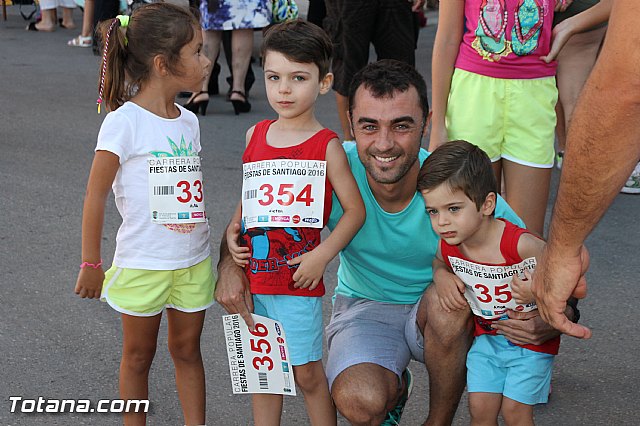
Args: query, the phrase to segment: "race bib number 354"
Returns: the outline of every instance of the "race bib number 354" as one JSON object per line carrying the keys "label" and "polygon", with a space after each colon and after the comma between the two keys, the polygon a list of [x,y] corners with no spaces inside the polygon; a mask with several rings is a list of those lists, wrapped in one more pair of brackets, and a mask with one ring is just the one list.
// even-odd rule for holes
{"label": "race bib number 354", "polygon": [[246,228],[265,227],[300,227],[323,228],[323,223],[325,185],[326,179],[326,161],[314,160],[303,160],[277,159],[253,162],[243,164],[243,173],[242,204],[243,218]]}
{"label": "race bib number 354", "polygon": [[291,395],[296,396],[294,377],[284,330],[279,322],[268,318],[253,314],[255,329],[250,331],[240,314],[223,315],[223,322],[226,348],[228,356],[233,394],[264,393]]}
{"label": "race bib number 354", "polygon": [[170,157],[152,158],[148,160],[149,190],[149,199],[151,219],[153,223],[194,223],[206,221],[202,174],[199,156],[189,156],[187,157]]}

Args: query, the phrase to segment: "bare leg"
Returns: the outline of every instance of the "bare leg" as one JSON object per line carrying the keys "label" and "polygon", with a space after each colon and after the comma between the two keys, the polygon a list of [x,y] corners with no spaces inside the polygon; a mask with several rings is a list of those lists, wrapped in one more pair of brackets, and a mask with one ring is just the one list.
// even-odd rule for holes
{"label": "bare leg", "polygon": [[167,309],[168,323],[168,344],[175,368],[176,385],[183,412],[185,425],[201,425],[205,423],[205,375],[200,348],[200,338],[205,316],[205,311],[190,313],[181,312],[174,309]]}
{"label": "bare leg", "polygon": [[437,300],[437,296],[434,285],[430,285],[425,292],[421,300],[417,315],[417,323],[419,328],[424,331],[424,350],[425,362],[429,375],[429,399],[430,403],[429,412],[425,425],[447,425],[452,423],[456,411],[466,383],[466,356],[472,342],[472,322],[470,310],[455,311],[448,313],[443,310]]}
{"label": "bare leg", "polygon": [[[233,84],[232,91],[236,91],[244,93],[246,75],[250,63],[253,46],[253,29],[240,29],[232,31],[232,64]],[[242,95],[232,92],[229,99],[245,101]]]}
{"label": "bare leg", "polygon": [[471,392],[473,393],[469,393],[469,406],[472,426],[498,426],[498,417],[501,408],[503,396],[497,393]]}
{"label": "bare leg", "polygon": [[62,7],[63,16],[62,21],[62,25],[68,29],[73,29],[76,27],[74,22],[73,19],[73,12],[75,8],[72,8]]}
{"label": "bare leg", "polygon": [[283,401],[283,395],[267,394],[254,394],[252,397],[252,402],[254,422],[255,426],[280,426]]}
{"label": "bare leg", "polygon": [[[222,37],[222,31],[212,31],[202,30],[203,38],[203,54],[214,64],[218,56]],[[204,79],[201,91],[205,93],[193,93],[188,102],[195,101],[203,101],[209,99],[208,88],[210,74]]]}
{"label": "bare leg", "polygon": [[351,131],[348,118],[348,110],[349,106],[348,97],[335,92],[338,114],[343,132],[343,136],[344,140],[354,140],[354,137]]}
{"label": "bare leg", "polygon": [[502,405],[502,414],[507,426],[534,426],[533,410],[533,406],[524,404],[503,396]]}
{"label": "bare leg", "polygon": [[41,10],[41,21],[35,24],[36,30],[41,31],[50,32],[55,30],[57,25],[56,18],[56,9],[51,9]]}
{"label": "bare leg", "polygon": [[557,83],[559,96],[558,101],[562,108],[564,121],[562,122],[559,114],[558,118],[557,131],[560,149],[564,150],[567,129],[579,94],[595,63],[601,42],[606,31],[606,27],[572,36],[558,55]]}
{"label": "bare leg", "polygon": [[[161,318],[161,314],[151,317],[139,317],[122,314],[123,342],[122,357],[120,367],[120,396],[122,400],[137,399],[148,399],[148,375],[156,350],[158,332]],[[132,413],[124,413],[124,424],[128,426],[135,425],[146,425],[146,413]]]}
{"label": "bare leg", "polygon": [[326,426],[336,425],[337,421],[336,410],[330,395],[327,381],[321,361],[315,361],[302,365],[293,367],[295,379],[304,396],[305,402],[311,425],[318,426]]}
{"label": "bare leg", "polygon": [[526,166],[503,159],[502,162],[507,195],[506,200],[511,207],[525,223],[528,229],[542,237],[544,230],[544,223],[546,212],[552,168],[537,168]]}
{"label": "bare leg", "polygon": [[82,26],[81,36],[86,37],[93,36],[93,31],[94,9],[94,0],[85,0],[85,4],[84,8]]}
{"label": "bare leg", "polygon": [[351,424],[357,426],[380,425],[390,409],[394,407],[402,391],[398,384],[398,378],[396,374],[376,364],[368,363],[361,363],[348,368],[338,375],[332,386],[331,394],[338,410]]}

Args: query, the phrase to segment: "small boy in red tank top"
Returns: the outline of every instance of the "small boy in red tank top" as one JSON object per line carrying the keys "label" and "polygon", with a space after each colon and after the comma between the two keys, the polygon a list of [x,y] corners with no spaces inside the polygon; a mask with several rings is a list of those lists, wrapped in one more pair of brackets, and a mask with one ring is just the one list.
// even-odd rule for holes
{"label": "small boy in red tank top", "polygon": [[448,267],[460,280],[435,283],[440,303],[446,311],[465,309],[471,306],[475,323],[475,338],[467,357],[467,384],[472,425],[495,424],[501,412],[507,425],[533,425],[533,404],[547,403],[554,357],[558,352],[560,338],[556,337],[540,345],[521,345],[512,343],[492,328],[492,322],[508,318],[507,310],[527,312],[536,309],[529,281],[518,279],[523,276],[528,277],[544,247],[544,241],[510,222],[494,217],[497,193],[497,185],[489,157],[477,146],[461,140],[446,143],[437,148],[424,162],[419,173],[417,189],[422,193],[433,228],[441,238],[433,268]]}
{"label": "small boy in red tank top", "polygon": [[[231,222],[239,225],[229,226],[227,242],[235,262],[244,267],[249,280],[255,313],[280,321],[285,329],[296,382],[304,396],[311,425],[336,425],[336,415],[322,364],[322,310],[321,297],[325,292],[322,277],[327,264],[346,246],[363,224],[365,217],[364,205],[343,149],[336,134],[322,126],[315,117],[314,108],[317,96],[330,90],[333,78],[329,71],[333,44],[322,29],[305,21],[295,20],[273,26],[266,32],[262,47],[263,64],[268,102],[278,114],[278,119],[261,121],[247,131],[247,144],[243,158],[243,186],[242,199]],[[281,419],[282,395],[254,394],[253,399],[253,412],[255,425],[279,425]],[[330,214],[333,191],[345,212],[330,236],[321,243],[320,234]]]}

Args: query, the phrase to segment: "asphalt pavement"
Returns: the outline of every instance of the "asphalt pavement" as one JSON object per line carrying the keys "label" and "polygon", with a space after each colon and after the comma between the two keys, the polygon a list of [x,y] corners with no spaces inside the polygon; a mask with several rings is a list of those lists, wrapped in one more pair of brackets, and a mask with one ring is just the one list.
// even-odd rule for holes
{"label": "asphalt pavement", "polygon": [[[8,20],[0,23],[0,324],[0,425],[113,425],[121,423],[118,414],[78,413],[71,414],[11,413],[12,397],[27,399],[117,399],[121,335],[119,315],[104,303],[79,299],[73,292],[80,257],[81,217],[84,192],[99,127],[106,114],[96,115],[98,60],[89,49],[67,47],[66,42],[79,31],[59,29],[53,33],[28,32],[16,6],[10,6]],[[549,404],[535,408],[538,425],[640,425],[639,361],[640,337],[637,303],[640,298],[640,195],[620,195],[588,241],[592,259],[589,297],[580,304],[583,322],[595,331],[589,342],[564,337],[553,377],[553,392]],[[251,92],[252,112],[236,116],[223,95],[213,97],[206,117],[200,117],[208,215],[211,219],[213,258],[217,260],[220,235],[237,202],[241,185],[240,172],[245,130],[259,120],[274,116],[264,95],[264,85],[260,78]],[[250,398],[232,395],[221,321],[223,309],[216,305],[209,309],[201,342],[207,377],[207,425],[246,425],[251,423]],[[152,401],[149,425],[182,425],[182,416],[174,384],[172,364],[166,346],[166,324],[163,320],[156,358],[150,376],[150,397]],[[428,382],[424,365],[412,363],[416,383],[401,424],[418,425],[425,419],[428,406]],[[437,15],[432,13],[419,38],[417,67],[430,82],[430,57]],[[110,265],[120,218],[110,197],[105,224],[102,250],[105,263]],[[283,425],[308,424],[301,396],[285,398]],[[317,116],[328,128],[339,129],[332,95],[325,95],[318,101]],[[456,426],[470,422],[464,396],[455,420]],[[324,275],[329,292],[335,287],[336,260]],[[330,296],[324,298],[325,322],[330,312]],[[554,170],[554,192],[559,172]],[[254,64],[254,69],[260,77],[260,67]],[[223,64],[223,77],[229,75]],[[227,88],[221,76],[223,92]]]}

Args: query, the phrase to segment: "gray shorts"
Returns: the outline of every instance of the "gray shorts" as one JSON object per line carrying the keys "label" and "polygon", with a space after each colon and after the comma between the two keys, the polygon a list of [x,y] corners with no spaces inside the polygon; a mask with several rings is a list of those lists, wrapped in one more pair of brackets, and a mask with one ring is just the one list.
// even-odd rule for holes
{"label": "gray shorts", "polygon": [[399,379],[412,358],[424,364],[424,343],[422,334],[416,324],[416,316],[419,303],[406,305],[383,303],[365,299],[353,298],[337,295],[334,304],[331,319],[326,328],[329,355],[326,366],[326,373],[330,388],[338,375],[351,366],[363,363],[371,363],[379,365],[395,373]]}

